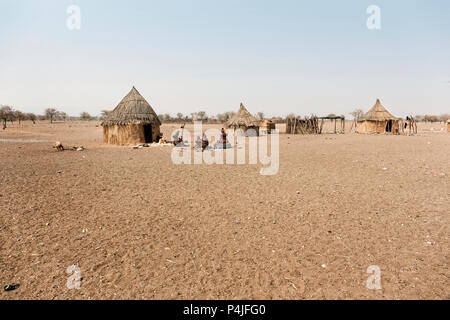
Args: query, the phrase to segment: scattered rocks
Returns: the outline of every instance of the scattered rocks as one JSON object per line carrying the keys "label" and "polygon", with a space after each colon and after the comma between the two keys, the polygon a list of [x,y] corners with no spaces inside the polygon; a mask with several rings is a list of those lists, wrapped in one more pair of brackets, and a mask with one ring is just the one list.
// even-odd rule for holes
{"label": "scattered rocks", "polygon": [[4,287],[4,291],[11,291],[15,290],[20,287],[20,284],[16,283],[12,283],[14,284],[7,285]]}
{"label": "scattered rocks", "polygon": [[52,148],[56,148],[58,152],[59,151],[64,151],[64,147],[61,142],[58,141],[54,144],[56,145]]}
{"label": "scattered rocks", "polygon": [[135,146],[131,147],[134,149],[140,149],[150,147],[150,145],[145,143],[146,144],[142,144]]}
{"label": "scattered rocks", "polygon": [[56,151],[66,151],[64,150],[73,151],[83,151],[86,149],[82,146],[78,146],[68,147],[67,148],[63,146],[61,142],[57,141],[53,147],[54,148],[58,150]]}

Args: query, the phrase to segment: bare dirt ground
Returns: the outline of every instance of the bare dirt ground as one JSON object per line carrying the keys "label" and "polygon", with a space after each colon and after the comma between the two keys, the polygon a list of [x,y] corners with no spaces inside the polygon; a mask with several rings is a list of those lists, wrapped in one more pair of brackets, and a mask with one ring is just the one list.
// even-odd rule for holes
{"label": "bare dirt ground", "polygon": [[[450,133],[442,132],[443,124],[420,124],[418,136],[360,135],[356,134],[311,136],[280,135],[280,169],[274,177],[259,175],[260,165],[173,165],[170,156],[172,147],[134,149],[101,145],[101,128],[96,122],[48,123],[33,124],[27,122],[19,126],[15,124],[0,133],[0,286],[18,282],[21,286],[13,291],[0,291],[1,299],[449,299]],[[371,264],[381,268],[381,290],[370,290],[366,287],[367,269]],[[79,266],[82,278],[80,290],[69,290],[65,285],[70,275],[65,270],[72,265]],[[55,141],[88,148],[82,152],[57,152],[52,147]],[[163,131],[167,137],[177,125],[163,125]]]}

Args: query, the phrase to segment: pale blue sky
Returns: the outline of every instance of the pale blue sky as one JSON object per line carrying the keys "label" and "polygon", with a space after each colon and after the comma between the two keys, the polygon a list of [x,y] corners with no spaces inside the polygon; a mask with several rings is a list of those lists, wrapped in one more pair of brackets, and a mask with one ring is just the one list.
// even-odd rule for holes
{"label": "pale blue sky", "polygon": [[[314,113],[321,115],[331,113],[346,114],[356,108],[370,109],[377,97],[395,115],[434,113],[450,113],[450,0],[359,0],[327,1],[199,0],[124,1],[114,0],[0,0],[0,104],[9,104],[24,111],[42,113],[46,107],[55,107],[76,116],[83,110],[97,115],[101,109],[113,109],[134,84],[158,113],[190,112],[204,110],[211,114],[238,109],[241,100],[253,114],[261,110],[269,115],[285,115],[292,112],[303,115]],[[69,31],[66,26],[67,8],[71,3],[81,7],[81,31]],[[366,10],[369,5],[378,5],[381,9],[381,30],[369,30],[366,26],[367,15]]]}

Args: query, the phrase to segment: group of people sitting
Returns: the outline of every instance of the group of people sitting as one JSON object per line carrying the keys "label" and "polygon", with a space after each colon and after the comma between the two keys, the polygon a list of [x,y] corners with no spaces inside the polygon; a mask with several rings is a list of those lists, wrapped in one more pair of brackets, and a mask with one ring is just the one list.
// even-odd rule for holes
{"label": "group of people sitting", "polygon": [[[220,139],[214,144],[213,148],[218,149],[223,149],[232,148],[231,144],[227,140],[227,134],[224,128],[222,128],[221,131]],[[194,148],[203,151],[209,148],[210,143],[206,133],[203,133],[202,137],[198,136],[196,137],[195,144]],[[177,130],[173,136],[173,142],[174,146],[185,146],[183,139],[184,125],[178,130]],[[167,143],[162,137],[162,132],[158,138],[160,143]]]}
{"label": "group of people sitting", "polygon": [[201,139],[200,136],[197,136],[195,143],[195,149],[202,150],[202,153],[209,145],[209,141],[206,135],[206,133],[203,133],[203,135]]}
{"label": "group of people sitting", "polygon": [[[200,150],[201,148],[202,152],[209,147],[209,141],[207,136],[204,132],[202,138],[199,137],[201,136],[197,136],[195,143],[195,148],[199,150]],[[214,148],[218,148],[225,149],[230,146],[232,146],[228,143],[227,138],[227,134],[224,129],[223,127],[221,130],[221,137],[219,141],[218,141],[214,144]]]}

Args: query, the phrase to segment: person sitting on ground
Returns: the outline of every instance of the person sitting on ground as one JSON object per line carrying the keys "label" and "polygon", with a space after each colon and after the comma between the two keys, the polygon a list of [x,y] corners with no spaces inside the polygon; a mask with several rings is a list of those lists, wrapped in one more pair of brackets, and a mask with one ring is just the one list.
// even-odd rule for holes
{"label": "person sitting on ground", "polygon": [[198,137],[197,135],[195,143],[195,149],[201,149],[202,147],[202,140],[199,135]]}
{"label": "person sitting on ground", "polygon": [[227,134],[224,129],[223,127],[221,130],[222,142],[224,146],[224,148],[226,148],[227,140]]}
{"label": "person sitting on ground", "polygon": [[202,152],[208,147],[209,143],[206,133],[204,133],[201,141]]}
{"label": "person sitting on ground", "polygon": [[175,146],[183,142],[183,137],[184,125],[182,125],[179,130],[177,130],[173,137],[173,142]]}
{"label": "person sitting on ground", "polygon": [[159,133],[161,134],[157,135],[156,139],[157,143],[162,144],[166,143],[166,142],[163,138],[163,133]]}

